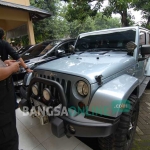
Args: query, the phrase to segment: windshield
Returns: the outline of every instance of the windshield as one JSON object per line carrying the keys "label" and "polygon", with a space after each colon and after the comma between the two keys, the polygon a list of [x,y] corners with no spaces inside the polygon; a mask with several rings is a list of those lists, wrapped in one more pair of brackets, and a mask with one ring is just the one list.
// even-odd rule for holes
{"label": "windshield", "polygon": [[102,32],[102,34],[99,30],[99,34],[97,31],[96,34],[85,34],[85,36],[81,34],[81,36],[79,37],[75,46],[75,51],[86,51],[91,50],[92,52],[92,49],[105,50],[113,48],[114,49],[126,49],[126,44],[131,41],[135,42],[136,31],[133,29],[127,29],[129,30],[124,30],[113,32],[115,31],[107,32]]}
{"label": "windshield", "polygon": [[18,51],[17,50],[18,54],[22,54],[23,53],[32,47],[34,45],[29,45],[25,47],[23,47],[19,50]]}
{"label": "windshield", "polygon": [[44,55],[52,49],[56,44],[60,42],[61,41],[56,40],[54,41],[44,42],[36,45],[33,47],[28,51],[24,54],[23,53],[22,57],[24,60],[30,59]]}

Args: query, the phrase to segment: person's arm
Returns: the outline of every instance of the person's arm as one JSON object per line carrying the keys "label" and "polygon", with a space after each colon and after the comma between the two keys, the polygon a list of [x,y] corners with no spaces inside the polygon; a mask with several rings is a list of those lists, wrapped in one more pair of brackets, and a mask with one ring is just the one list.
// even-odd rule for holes
{"label": "person's arm", "polygon": [[32,70],[28,68],[27,67],[27,66],[24,62],[22,58],[20,58],[19,54],[13,49],[9,43],[6,43],[6,48],[9,55],[15,60],[19,60],[20,61],[20,65],[24,68],[25,68],[27,72],[32,72]]}
{"label": "person's arm", "polygon": [[5,48],[7,52],[7,54],[11,56],[14,60],[17,60],[21,57],[19,55],[8,42],[4,41],[5,43]]}
{"label": "person's arm", "polygon": [[20,65],[24,68],[26,68],[24,69],[28,72],[32,72],[34,71],[27,67],[27,66],[24,62],[22,58],[17,59],[20,61]]}
{"label": "person's arm", "polygon": [[7,67],[0,67],[0,73],[1,71],[0,76],[0,81],[5,79],[9,77],[12,73],[17,72],[19,68],[19,63],[18,62],[14,62],[14,63]]}
{"label": "person's arm", "polygon": [[15,60],[6,60],[3,62],[7,65],[5,66],[9,66],[13,63],[17,61]]}

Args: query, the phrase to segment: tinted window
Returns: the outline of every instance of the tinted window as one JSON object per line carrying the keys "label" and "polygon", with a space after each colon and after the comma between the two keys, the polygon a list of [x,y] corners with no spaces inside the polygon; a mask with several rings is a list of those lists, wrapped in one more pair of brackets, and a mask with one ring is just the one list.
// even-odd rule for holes
{"label": "tinted window", "polygon": [[20,54],[24,53],[26,51],[34,45],[29,45],[25,47],[23,47],[17,52]]}
{"label": "tinted window", "polygon": [[42,43],[36,45],[28,51],[23,55],[22,54],[22,58],[25,59],[23,60],[30,59],[37,57],[46,46],[47,45],[42,45]]}
{"label": "tinted window", "polygon": [[64,53],[69,53],[70,51],[69,52],[69,47],[70,45],[74,45],[74,41],[70,41],[70,42],[65,43],[59,46],[57,49],[64,50],[66,52]]}
{"label": "tinted window", "polygon": [[23,60],[30,59],[41,56],[45,54],[50,50],[57,44],[55,43],[59,43],[61,41],[55,41],[57,40],[54,41],[44,42],[36,45],[33,47],[23,55],[22,54],[22,58],[25,59]]}
{"label": "tinted window", "polygon": [[48,57],[55,56],[55,51],[58,50],[63,50],[66,52],[64,53],[69,53],[69,47],[70,45],[74,45],[75,40],[71,41],[69,41],[62,44],[58,45],[59,46],[55,48],[54,51],[53,51],[47,54],[49,55],[45,56]]}
{"label": "tinted window", "polygon": [[136,32],[133,30],[126,30],[128,31],[113,32],[100,34],[100,33],[96,35],[92,35],[91,33],[91,35],[83,36],[83,37],[78,39],[77,42],[76,46],[75,47],[76,50],[80,50],[82,51],[95,48],[126,48],[126,44],[131,41],[135,42],[135,38]]}

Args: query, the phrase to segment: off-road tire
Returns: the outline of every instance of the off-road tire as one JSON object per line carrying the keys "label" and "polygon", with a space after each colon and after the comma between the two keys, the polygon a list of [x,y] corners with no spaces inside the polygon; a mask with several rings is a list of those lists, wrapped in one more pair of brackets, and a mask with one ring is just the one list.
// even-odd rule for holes
{"label": "off-road tire", "polygon": [[[127,112],[122,113],[121,118],[120,116],[120,121],[118,125],[118,127],[115,132],[111,135],[107,137],[102,138],[98,138],[98,142],[99,144],[100,150],[130,150],[131,148],[134,135],[136,128],[138,118],[139,110],[139,101],[135,95],[131,95],[128,99],[129,100],[131,105],[129,111]],[[132,130],[129,130],[129,129],[131,126],[132,123]]]}
{"label": "off-road tire", "polygon": [[150,89],[150,81],[149,81],[146,87],[146,89]]}

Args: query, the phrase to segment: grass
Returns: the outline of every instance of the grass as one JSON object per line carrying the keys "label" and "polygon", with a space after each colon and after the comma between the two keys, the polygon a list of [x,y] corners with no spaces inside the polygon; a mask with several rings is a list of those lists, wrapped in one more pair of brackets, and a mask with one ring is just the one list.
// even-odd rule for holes
{"label": "grass", "polygon": [[148,140],[134,140],[132,150],[150,150],[150,139],[146,139]]}

